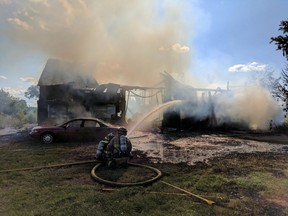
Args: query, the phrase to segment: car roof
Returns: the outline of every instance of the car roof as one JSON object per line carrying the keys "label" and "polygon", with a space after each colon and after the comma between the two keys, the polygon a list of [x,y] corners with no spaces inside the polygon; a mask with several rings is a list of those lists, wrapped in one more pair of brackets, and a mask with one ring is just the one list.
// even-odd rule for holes
{"label": "car roof", "polygon": [[99,122],[107,126],[112,127],[117,127],[113,125],[98,118],[92,117],[76,117],[78,118],[74,118],[67,121],[62,124],[64,124],[68,122],[70,122],[76,120],[94,120]]}

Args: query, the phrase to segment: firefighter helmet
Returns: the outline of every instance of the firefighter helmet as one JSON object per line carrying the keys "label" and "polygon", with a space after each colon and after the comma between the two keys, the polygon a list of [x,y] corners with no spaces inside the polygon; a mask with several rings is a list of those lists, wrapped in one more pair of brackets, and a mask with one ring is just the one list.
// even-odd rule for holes
{"label": "firefighter helmet", "polygon": [[119,127],[118,129],[118,133],[125,134],[127,134],[127,129],[124,127]]}
{"label": "firefighter helmet", "polygon": [[110,141],[114,136],[114,134],[113,133],[109,133],[105,138],[105,140],[106,140]]}

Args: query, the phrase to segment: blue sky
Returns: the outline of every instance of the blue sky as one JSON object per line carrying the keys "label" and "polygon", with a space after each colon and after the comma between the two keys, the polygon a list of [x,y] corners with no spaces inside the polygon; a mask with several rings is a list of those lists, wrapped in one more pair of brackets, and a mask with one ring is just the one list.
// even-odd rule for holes
{"label": "blue sky", "polygon": [[[0,87],[10,92],[17,97],[22,97],[25,90],[32,84],[36,84],[48,58],[61,58],[74,61],[78,58],[89,61],[94,58],[97,63],[97,77],[102,78],[104,83],[111,81],[127,84],[132,84],[147,85],[136,80],[137,79],[146,80],[148,75],[153,80],[153,74],[164,72],[179,73],[188,78],[184,79],[197,87],[210,87],[225,86],[228,81],[231,86],[244,84],[252,77],[255,72],[273,71],[277,77],[286,63],[281,51],[276,51],[276,46],[270,43],[270,37],[282,34],[278,30],[280,21],[288,19],[288,0],[192,0],[130,1],[126,0],[118,1],[102,1],[80,0],[0,0]],[[112,73],[118,70],[117,79],[113,80],[116,76]],[[154,70],[152,75],[145,72]],[[147,80],[148,86],[152,82]],[[131,78],[128,83],[127,77]]]}
{"label": "blue sky", "polygon": [[[281,34],[278,30],[279,24],[279,20],[286,20],[288,16],[287,12],[288,6],[288,1],[282,0],[271,1],[267,0],[240,0],[228,1],[230,0],[216,1],[211,0],[207,1],[199,1],[199,7],[205,14],[207,28],[193,40],[193,45],[197,51],[197,67],[203,67],[203,70],[210,71],[210,76],[212,80],[215,76],[233,81],[251,74],[253,70],[242,71],[237,69],[235,73],[229,73],[229,68],[239,64],[243,66],[242,69],[254,62],[254,66],[258,66],[261,71],[261,66],[266,65],[265,68],[277,71],[282,70],[286,62],[280,51],[275,51],[276,46],[270,43],[270,36],[275,36]],[[215,68],[216,74],[208,68]]]}

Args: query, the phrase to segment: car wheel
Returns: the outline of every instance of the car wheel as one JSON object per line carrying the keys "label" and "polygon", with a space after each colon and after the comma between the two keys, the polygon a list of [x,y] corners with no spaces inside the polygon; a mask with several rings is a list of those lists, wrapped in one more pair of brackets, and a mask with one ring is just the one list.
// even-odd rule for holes
{"label": "car wheel", "polygon": [[53,142],[55,138],[54,139],[54,135],[50,133],[45,133],[47,134],[43,134],[41,137],[41,141],[46,144],[49,144]]}

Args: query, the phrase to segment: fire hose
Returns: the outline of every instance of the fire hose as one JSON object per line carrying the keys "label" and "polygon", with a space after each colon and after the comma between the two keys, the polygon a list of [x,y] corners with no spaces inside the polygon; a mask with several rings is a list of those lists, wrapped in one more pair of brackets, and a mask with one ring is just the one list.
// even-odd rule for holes
{"label": "fire hose", "polygon": [[[127,183],[115,182],[110,181],[100,178],[96,173],[97,169],[104,163],[98,161],[92,160],[88,160],[90,161],[84,161],[74,162],[62,164],[49,165],[45,166],[33,167],[14,169],[4,170],[0,170],[0,173],[15,172],[21,171],[36,170],[52,168],[55,168],[67,166],[80,165],[93,163],[97,163],[93,168],[91,171],[91,175],[93,179],[103,184],[105,184],[113,186],[134,186],[145,185],[150,184],[158,180],[162,177],[162,175],[161,171],[153,167],[145,165],[128,162],[128,165],[139,167],[142,167],[151,170],[157,174],[156,176],[150,179],[144,181]],[[179,190],[185,193],[205,202],[210,205],[215,204],[215,202],[192,193],[188,191],[171,184],[165,181],[161,180],[159,181],[178,190]]]}
{"label": "fire hose", "polygon": [[[128,165],[139,167],[141,167],[149,169],[153,171],[158,175],[148,180],[137,182],[117,182],[106,180],[98,176],[96,173],[97,169],[104,163],[99,163],[95,165],[91,171],[91,175],[93,178],[96,181],[106,185],[123,187],[130,186],[138,186],[150,184],[158,180],[162,177],[162,175],[161,171],[156,168],[150,166],[134,163],[128,162]],[[205,198],[178,187],[167,182],[162,180],[159,181],[166,185],[167,185],[181,191],[198,199],[201,200],[210,205],[215,204],[215,202],[211,200]]]}
{"label": "fire hose", "polygon": [[151,170],[157,174],[156,176],[150,179],[144,181],[134,182],[117,182],[106,180],[100,177],[96,174],[97,169],[103,164],[101,163],[99,163],[95,165],[91,171],[91,176],[97,181],[104,184],[112,186],[118,186],[122,187],[129,186],[133,186],[146,185],[154,182],[158,180],[162,175],[161,171],[153,167],[145,165],[134,163],[128,162],[128,165],[139,167],[147,168],[147,169]]}

